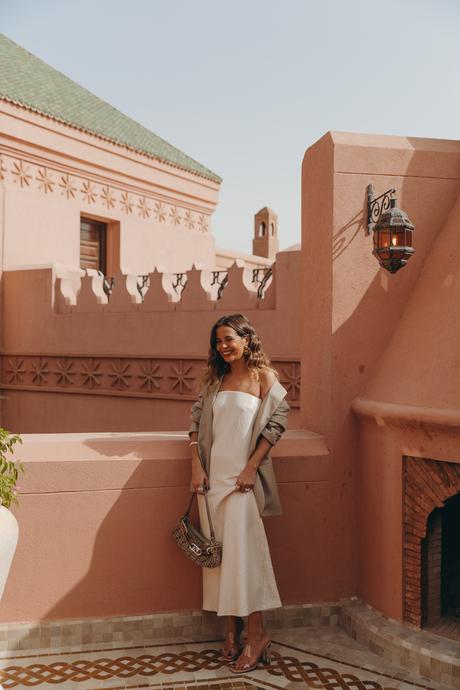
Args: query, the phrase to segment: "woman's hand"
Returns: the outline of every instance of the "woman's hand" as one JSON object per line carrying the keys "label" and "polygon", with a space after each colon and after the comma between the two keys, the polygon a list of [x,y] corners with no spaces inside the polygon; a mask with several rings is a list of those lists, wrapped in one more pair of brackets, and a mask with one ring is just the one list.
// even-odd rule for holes
{"label": "woman's hand", "polygon": [[203,488],[209,489],[209,481],[208,477],[201,464],[198,458],[192,458],[192,474],[190,487],[192,492],[201,493],[203,490]]}
{"label": "woman's hand", "polygon": [[235,490],[237,491],[246,492],[252,490],[254,486],[256,480],[257,470],[249,462],[244,469],[239,475],[236,481],[236,485]]}

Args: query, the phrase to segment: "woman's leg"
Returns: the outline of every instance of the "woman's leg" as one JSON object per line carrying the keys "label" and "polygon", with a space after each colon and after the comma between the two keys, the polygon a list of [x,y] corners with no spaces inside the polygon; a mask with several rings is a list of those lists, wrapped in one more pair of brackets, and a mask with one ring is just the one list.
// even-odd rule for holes
{"label": "woman's leg", "polygon": [[242,619],[234,616],[226,616],[226,636],[224,644],[221,649],[221,657],[225,660],[233,661],[238,654],[240,647],[239,642],[239,638],[242,631],[243,623]]}
{"label": "woman's leg", "polygon": [[236,661],[232,665],[233,670],[238,671],[243,671],[254,666],[257,662],[270,641],[267,631],[263,628],[262,613],[259,611],[251,613],[248,617],[248,633],[244,649]]}

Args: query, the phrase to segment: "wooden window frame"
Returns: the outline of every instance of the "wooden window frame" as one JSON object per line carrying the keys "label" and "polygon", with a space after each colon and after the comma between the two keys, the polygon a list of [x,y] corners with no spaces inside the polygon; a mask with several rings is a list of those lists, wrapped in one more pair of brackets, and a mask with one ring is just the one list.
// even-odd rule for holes
{"label": "wooden window frame", "polygon": [[120,272],[120,225],[119,221],[113,221],[86,213],[80,215],[80,234],[81,232],[81,223],[86,222],[99,225],[104,231],[101,236],[99,261],[100,269],[105,276],[112,277]]}

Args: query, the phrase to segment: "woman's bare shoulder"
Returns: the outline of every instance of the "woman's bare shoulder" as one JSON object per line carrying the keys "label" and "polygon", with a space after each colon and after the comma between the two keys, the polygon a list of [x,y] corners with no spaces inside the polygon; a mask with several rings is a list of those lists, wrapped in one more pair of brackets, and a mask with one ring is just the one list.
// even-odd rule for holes
{"label": "woman's bare shoulder", "polygon": [[270,389],[273,384],[277,379],[275,373],[270,368],[264,368],[259,371],[259,378],[261,389],[261,397],[263,398]]}

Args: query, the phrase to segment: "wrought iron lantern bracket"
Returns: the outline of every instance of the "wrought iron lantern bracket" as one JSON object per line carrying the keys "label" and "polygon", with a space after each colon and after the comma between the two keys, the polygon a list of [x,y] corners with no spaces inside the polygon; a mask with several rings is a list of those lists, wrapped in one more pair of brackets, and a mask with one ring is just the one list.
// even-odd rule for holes
{"label": "wrought iron lantern bracket", "polygon": [[389,209],[391,200],[396,191],[395,189],[390,189],[377,197],[374,197],[374,188],[372,184],[367,185],[368,208],[367,225],[367,235],[371,234],[374,226],[379,222],[383,212]]}

